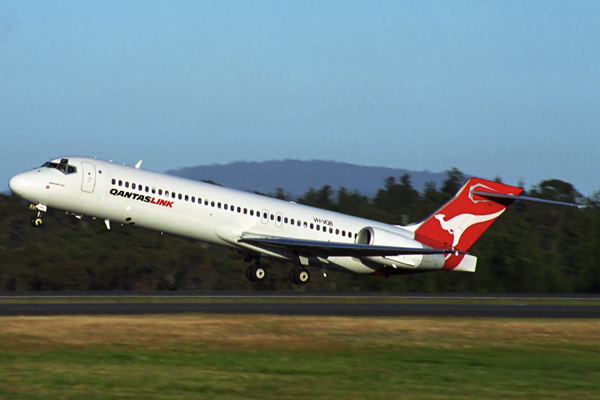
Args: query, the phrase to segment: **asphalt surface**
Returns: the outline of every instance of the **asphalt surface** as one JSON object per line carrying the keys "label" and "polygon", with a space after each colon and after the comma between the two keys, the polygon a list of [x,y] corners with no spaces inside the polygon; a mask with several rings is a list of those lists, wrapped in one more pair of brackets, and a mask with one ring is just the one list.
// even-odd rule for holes
{"label": "asphalt surface", "polygon": [[30,304],[0,304],[0,316],[39,316],[62,315],[130,315],[200,313],[221,314],[251,314],[305,316],[344,316],[351,317],[374,316],[419,316],[442,317],[494,317],[517,318],[600,318],[600,305],[505,305],[473,304],[381,304],[373,303],[365,304],[337,303],[65,303],[52,303]]}
{"label": "asphalt surface", "polygon": [[451,299],[548,299],[581,300],[600,300],[600,294],[562,293],[541,294],[537,293],[459,293],[455,292],[449,293],[436,293],[426,292],[422,293],[406,292],[333,292],[329,293],[325,292],[267,291],[201,291],[183,290],[185,291],[0,291],[0,298],[16,299],[21,298],[85,298],[144,297],[173,298],[182,297],[197,298],[201,297],[214,298],[319,298],[327,299],[338,298],[348,299],[379,298],[387,298],[428,299],[432,298]]}

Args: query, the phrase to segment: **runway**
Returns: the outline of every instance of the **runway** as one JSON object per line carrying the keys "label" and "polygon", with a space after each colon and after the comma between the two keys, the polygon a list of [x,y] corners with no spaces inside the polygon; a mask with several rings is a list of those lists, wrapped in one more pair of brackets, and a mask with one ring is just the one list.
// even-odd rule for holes
{"label": "runway", "polygon": [[244,303],[236,302],[234,303],[56,303],[0,304],[0,316],[43,316],[66,315],[130,315],[200,313],[217,314],[255,314],[297,316],[329,316],[362,317],[370,316],[385,317],[416,316],[439,317],[490,317],[513,318],[600,318],[600,305],[533,305],[446,304],[357,303]]}

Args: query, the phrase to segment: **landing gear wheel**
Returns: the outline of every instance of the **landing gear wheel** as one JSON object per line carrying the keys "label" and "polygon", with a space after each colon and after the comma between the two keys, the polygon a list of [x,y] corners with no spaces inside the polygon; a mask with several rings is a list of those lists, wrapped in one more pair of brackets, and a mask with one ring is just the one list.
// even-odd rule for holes
{"label": "landing gear wheel", "polygon": [[290,281],[295,284],[302,285],[307,284],[310,280],[310,274],[308,270],[303,267],[296,267],[290,271],[288,276]]}
{"label": "landing gear wheel", "polygon": [[41,217],[33,217],[30,221],[31,226],[38,228],[44,227],[43,226],[43,221]]}
{"label": "landing gear wheel", "polygon": [[266,277],[267,275],[266,270],[262,265],[258,264],[253,264],[255,265],[250,265],[246,270],[246,276],[248,280],[254,282],[258,282],[263,281]]}
{"label": "landing gear wheel", "polygon": [[300,268],[297,272],[295,278],[295,279],[298,283],[302,285],[308,283],[310,280],[310,274],[308,270],[304,268]]}
{"label": "landing gear wheel", "polygon": [[253,275],[254,281],[263,281],[266,277],[266,269],[260,265],[255,265],[253,269]]}

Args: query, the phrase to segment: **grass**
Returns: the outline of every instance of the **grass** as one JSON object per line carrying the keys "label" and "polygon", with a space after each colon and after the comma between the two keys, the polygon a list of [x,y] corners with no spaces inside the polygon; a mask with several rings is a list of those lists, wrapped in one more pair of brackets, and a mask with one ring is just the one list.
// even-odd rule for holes
{"label": "grass", "polygon": [[600,399],[600,320],[529,320],[458,318],[381,318],[179,315],[174,316],[24,317],[0,317],[0,398],[15,399],[331,399],[573,399]]}

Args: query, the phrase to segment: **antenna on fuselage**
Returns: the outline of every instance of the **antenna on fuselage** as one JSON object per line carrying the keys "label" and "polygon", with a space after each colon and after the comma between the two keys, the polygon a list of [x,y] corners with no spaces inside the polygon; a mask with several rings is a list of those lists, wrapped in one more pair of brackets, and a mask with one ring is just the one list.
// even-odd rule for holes
{"label": "antenna on fuselage", "polygon": [[142,161],[141,159],[135,166],[136,169],[139,169],[141,167]]}

